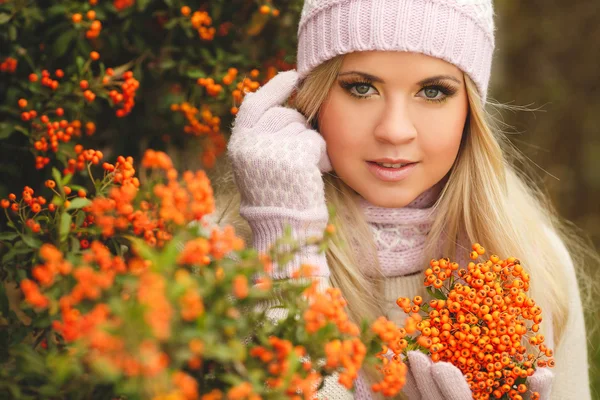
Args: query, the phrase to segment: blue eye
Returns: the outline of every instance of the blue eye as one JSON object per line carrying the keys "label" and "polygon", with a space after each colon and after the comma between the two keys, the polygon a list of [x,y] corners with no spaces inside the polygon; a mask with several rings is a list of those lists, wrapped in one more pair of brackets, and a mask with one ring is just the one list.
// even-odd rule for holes
{"label": "blue eye", "polygon": [[425,86],[419,93],[423,92],[425,95],[425,100],[431,102],[435,102],[440,103],[446,100],[454,95],[457,91],[457,89],[443,82],[438,83],[433,85]]}
{"label": "blue eye", "polygon": [[423,91],[428,99],[434,100],[437,99],[436,93],[437,94],[443,94],[439,89],[429,88],[424,88]]}
{"label": "blue eye", "polygon": [[369,89],[374,89],[371,82],[363,81],[359,81],[347,82],[341,81],[340,84],[348,93],[354,97],[361,99],[365,99],[371,97],[374,93],[369,94]]}

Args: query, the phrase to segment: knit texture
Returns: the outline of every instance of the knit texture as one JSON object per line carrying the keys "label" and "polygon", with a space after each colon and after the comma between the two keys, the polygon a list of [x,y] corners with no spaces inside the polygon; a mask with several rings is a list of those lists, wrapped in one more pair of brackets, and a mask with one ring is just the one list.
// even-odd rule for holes
{"label": "knit texture", "polygon": [[492,0],[305,0],[298,31],[297,68],[302,79],[315,67],[337,55],[370,50],[415,52],[439,58],[457,66],[475,82],[483,101],[486,101],[495,44]]}
{"label": "knit texture", "polygon": [[[433,223],[434,215],[433,205],[437,198],[437,191],[435,187],[423,193],[405,207],[392,209],[373,205],[361,197],[359,203],[367,221],[370,225],[377,248],[380,266],[384,276],[401,276],[421,272],[423,264],[422,255],[426,239]],[[372,272],[366,269],[365,274],[372,276]]]}

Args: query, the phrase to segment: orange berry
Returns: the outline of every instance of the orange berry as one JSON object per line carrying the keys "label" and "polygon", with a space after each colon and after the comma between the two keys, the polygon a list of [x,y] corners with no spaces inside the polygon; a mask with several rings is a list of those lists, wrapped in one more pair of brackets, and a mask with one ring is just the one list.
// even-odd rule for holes
{"label": "orange berry", "polygon": [[64,109],[60,107],[58,108],[57,108],[55,112],[56,112],[56,115],[60,117],[64,115]]}
{"label": "orange berry", "polygon": [[73,23],[80,23],[82,19],[82,15],[79,13],[74,13],[71,18]]}
{"label": "orange berry", "polygon": [[191,10],[189,6],[183,6],[180,11],[183,16],[188,16],[191,12]]}
{"label": "orange berry", "polygon": [[278,17],[280,15],[280,11],[276,9],[273,9],[272,14],[274,17]]}
{"label": "orange berry", "polygon": [[33,82],[37,82],[38,78],[37,74],[33,73],[32,72],[29,76],[29,81],[33,83]]}
{"label": "orange berry", "polygon": [[271,9],[268,5],[264,5],[259,8],[259,12],[264,15],[269,14],[271,10]]}
{"label": "orange berry", "polygon": [[28,103],[26,99],[22,98],[18,100],[18,104],[20,108],[26,108]]}
{"label": "orange berry", "polygon": [[96,18],[96,12],[93,10],[89,10],[86,14],[86,16],[88,19],[89,20],[95,20]]}
{"label": "orange berry", "polygon": [[88,88],[89,86],[89,84],[87,80],[81,80],[80,83],[80,88],[84,90]]}
{"label": "orange berry", "polygon": [[78,192],[78,197],[83,198],[87,197],[86,196],[86,191],[82,189],[79,189]]}
{"label": "orange berry", "polygon": [[96,61],[100,58],[100,54],[98,52],[94,51],[93,50],[90,54],[90,58],[94,61]]}

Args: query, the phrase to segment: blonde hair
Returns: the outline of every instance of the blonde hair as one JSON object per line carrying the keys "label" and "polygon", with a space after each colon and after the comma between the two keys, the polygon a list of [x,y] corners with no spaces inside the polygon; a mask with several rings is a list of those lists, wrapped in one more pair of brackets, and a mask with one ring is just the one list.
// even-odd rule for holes
{"label": "blonde hair", "polygon": [[[585,255],[591,255],[597,262],[597,255],[583,243],[573,227],[562,221],[534,181],[516,168],[515,164],[523,160],[522,155],[513,147],[485,109],[473,81],[464,74],[469,102],[469,111],[459,153],[435,206],[438,211],[427,240],[423,256],[424,265],[430,259],[445,256],[456,259],[457,248],[466,255],[472,243],[478,242],[502,258],[516,255],[529,272],[532,279],[530,294],[552,317],[555,349],[560,343],[569,313],[563,253],[549,237],[554,231],[570,251],[575,266],[580,269]],[[356,193],[333,173],[324,175],[326,201],[336,209],[339,220],[337,237],[325,253],[331,273],[330,282],[332,286],[339,287],[347,300],[350,317],[357,323],[363,319],[371,321],[384,314],[384,299],[367,293],[382,293],[378,289],[382,278],[376,279],[366,276],[358,266],[367,261],[379,269],[376,247],[371,231],[356,200]],[[320,65],[312,71],[300,85],[293,104],[314,128],[318,129],[318,113],[339,71],[344,56],[340,55]],[[247,224],[239,215],[239,197],[228,160],[217,170],[213,181],[222,223],[231,223],[249,241],[251,234]]]}

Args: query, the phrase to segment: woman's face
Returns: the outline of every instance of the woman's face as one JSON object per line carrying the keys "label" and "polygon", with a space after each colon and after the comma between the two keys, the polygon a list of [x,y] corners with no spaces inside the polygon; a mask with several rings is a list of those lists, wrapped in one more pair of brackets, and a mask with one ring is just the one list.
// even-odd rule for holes
{"label": "woman's face", "polygon": [[[459,68],[440,59],[417,53],[390,51],[367,51],[347,54],[344,58],[340,71],[319,113],[318,122],[319,130],[326,142],[329,157],[335,173],[350,187],[372,204],[384,207],[396,208],[406,206],[422,193],[442,180],[449,171],[457,156],[468,111],[468,101],[463,74]],[[385,158],[409,164],[400,168],[380,168],[371,162]]]}

